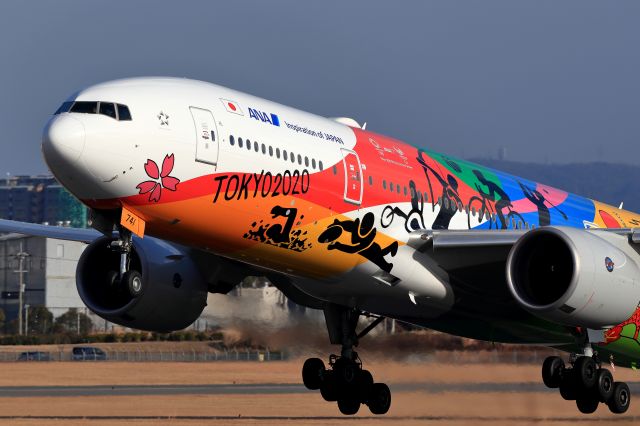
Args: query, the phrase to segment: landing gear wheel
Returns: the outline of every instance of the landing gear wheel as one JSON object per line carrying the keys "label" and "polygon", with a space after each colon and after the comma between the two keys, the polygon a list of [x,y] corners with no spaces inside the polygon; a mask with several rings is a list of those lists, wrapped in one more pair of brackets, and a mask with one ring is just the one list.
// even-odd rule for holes
{"label": "landing gear wheel", "polygon": [[358,412],[360,407],[360,403],[357,399],[351,398],[345,398],[343,399],[339,399],[337,403],[338,403],[338,407],[341,413],[345,415],[354,415]]}
{"label": "landing gear wheel", "polygon": [[611,412],[616,414],[620,414],[624,413],[628,410],[630,403],[631,396],[629,388],[627,384],[623,382],[615,382],[613,387],[613,391],[612,395],[607,404]]}
{"label": "landing gear wheel", "polygon": [[610,371],[606,369],[600,368],[597,373],[595,389],[596,393],[598,397],[599,401],[605,403],[610,400],[613,394],[614,386],[614,382],[613,377]]}
{"label": "landing gear wheel", "polygon": [[582,356],[575,361],[573,371],[574,377],[577,385],[583,389],[588,390],[592,389],[596,383],[598,367],[596,363],[592,357]]}
{"label": "landing gear wheel", "polygon": [[542,369],[542,376],[544,384],[549,388],[557,388],[560,386],[562,373],[564,369],[564,364],[563,360],[559,357],[555,356],[551,356],[546,358],[543,364]]}
{"label": "landing gear wheel", "polygon": [[358,379],[357,388],[358,395],[361,403],[367,403],[369,399],[369,396],[371,392],[374,381],[372,374],[367,370],[362,370],[359,375]]}
{"label": "landing gear wheel", "polygon": [[133,270],[129,270],[122,275],[121,283],[128,293],[132,298],[136,298],[142,294],[143,290],[143,283],[141,274],[137,271]]}
{"label": "landing gear wheel", "polygon": [[321,359],[317,358],[310,358],[305,361],[302,370],[302,374],[303,382],[306,388],[312,390],[316,390],[320,389],[322,382],[322,378],[325,372],[325,364]]}
{"label": "landing gear wheel", "polygon": [[370,410],[372,414],[381,415],[387,413],[390,407],[391,403],[391,393],[387,385],[383,383],[376,383],[372,386],[369,398],[368,405]]}
{"label": "landing gear wheel", "polygon": [[581,396],[576,399],[576,404],[580,412],[586,414],[590,414],[596,411],[599,405],[599,401],[597,397],[589,395],[591,396]]}
{"label": "landing gear wheel", "polygon": [[331,370],[327,370],[324,376],[322,383],[320,387],[320,391],[321,395],[325,401],[333,402],[338,400],[339,394],[335,376],[335,372]]}
{"label": "landing gear wheel", "polygon": [[573,371],[570,369],[565,369],[562,375],[561,381],[559,387],[559,392],[563,399],[568,400],[576,400],[577,394],[576,390],[575,381],[573,378]]}
{"label": "landing gear wheel", "polygon": [[339,383],[350,386],[355,384],[359,375],[360,370],[358,365],[355,362],[344,357],[342,357],[337,359],[333,367],[336,374],[336,378],[338,379]]}
{"label": "landing gear wheel", "polygon": [[118,287],[120,282],[118,278],[119,278],[119,275],[117,271],[111,270],[107,272],[105,279],[107,286],[108,287],[112,289],[117,290]]}

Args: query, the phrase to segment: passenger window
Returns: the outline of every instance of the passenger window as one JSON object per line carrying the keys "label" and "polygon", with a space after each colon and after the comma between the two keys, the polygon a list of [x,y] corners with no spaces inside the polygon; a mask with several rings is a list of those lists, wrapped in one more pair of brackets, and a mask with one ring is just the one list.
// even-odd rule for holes
{"label": "passenger window", "polygon": [[280,149],[278,148],[276,148],[276,156],[279,160],[280,156]]}
{"label": "passenger window", "polygon": [[241,148],[243,148],[243,142],[242,138],[238,138],[238,146]]}
{"label": "passenger window", "polygon": [[272,146],[270,146],[268,147],[269,155],[272,156],[273,156],[273,150]]}
{"label": "passenger window", "polygon": [[99,105],[99,114],[104,115],[105,115],[114,119],[116,119],[116,109],[114,104],[112,103],[100,102]]}
{"label": "passenger window", "polygon": [[372,186],[373,184],[373,180],[372,176],[369,176],[368,181],[369,179],[369,185]]}
{"label": "passenger window", "polygon": [[294,163],[295,163],[295,154],[293,153],[290,154],[291,162]]}
{"label": "passenger window", "polygon": [[300,165],[302,165],[302,158],[300,154],[297,155],[298,163]]}
{"label": "passenger window", "polygon": [[263,152],[261,153],[266,154],[266,147],[264,143],[261,145],[262,151]]}
{"label": "passenger window", "polygon": [[323,165],[322,161],[319,161],[319,168],[321,172],[324,168],[323,169]]}
{"label": "passenger window", "polygon": [[118,104],[117,103],[118,115],[118,120],[121,121],[131,121],[132,119],[129,109],[126,105]]}
{"label": "passenger window", "polygon": [[236,145],[235,144],[235,140],[233,136],[231,135],[229,139],[231,147],[232,146]]}
{"label": "passenger window", "polygon": [[336,175],[337,175],[337,168],[334,164],[333,169],[333,174]]}
{"label": "passenger window", "polygon": [[307,156],[306,155],[304,159],[305,167],[309,167],[309,160]]}
{"label": "passenger window", "polygon": [[254,148],[255,152],[259,152],[259,144],[256,142],[254,142]]}
{"label": "passenger window", "polygon": [[283,158],[286,162],[288,159],[288,155],[286,150],[283,150]]}
{"label": "passenger window", "polygon": [[246,140],[246,144],[247,150],[251,151],[249,150],[251,150],[251,142],[250,140]]}
{"label": "passenger window", "polygon": [[67,101],[62,104],[54,114],[55,115],[57,115],[61,113],[68,112],[71,108],[73,104],[73,102],[71,101]]}
{"label": "passenger window", "polygon": [[386,190],[386,182],[383,178],[382,185],[383,189]]}
{"label": "passenger window", "polygon": [[404,185],[403,190],[404,196],[407,196],[407,187],[405,186]]}
{"label": "passenger window", "polygon": [[396,184],[396,191],[399,195],[401,191],[400,189],[400,185],[398,184]]}
{"label": "passenger window", "polygon": [[312,168],[315,169],[316,167],[316,160],[314,159],[312,159]]}
{"label": "passenger window", "polygon": [[70,111],[71,112],[79,113],[96,114],[97,112],[97,102],[86,102],[82,101],[80,102],[75,102]]}

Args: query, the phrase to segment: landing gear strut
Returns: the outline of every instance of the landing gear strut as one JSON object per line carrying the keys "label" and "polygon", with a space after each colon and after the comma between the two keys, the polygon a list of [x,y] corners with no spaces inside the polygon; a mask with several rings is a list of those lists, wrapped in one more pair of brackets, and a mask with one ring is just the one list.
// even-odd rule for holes
{"label": "landing gear strut", "polygon": [[621,414],[628,410],[630,403],[631,395],[628,385],[623,382],[615,382],[610,371],[601,367],[599,360],[589,348],[583,355],[571,357],[570,366],[566,367],[564,361],[556,355],[546,358],[542,367],[542,376],[544,384],[550,388],[558,388],[561,395],[565,400],[575,400],[579,411],[586,414],[594,413],[601,402],[606,404],[612,413]]}
{"label": "landing gear strut", "polygon": [[119,253],[120,257],[119,272],[111,271],[107,278],[108,284],[117,288],[127,293],[134,298],[138,297],[142,293],[143,287],[142,275],[138,271],[130,269],[130,265],[132,246],[132,232],[123,227],[119,227],[119,232],[120,238],[111,242],[111,249]]}
{"label": "landing gear strut", "polygon": [[358,340],[378,325],[385,318],[379,317],[360,333],[356,336],[356,327],[360,315],[359,311],[333,305],[324,310],[331,343],[342,345],[341,355],[329,355],[329,368],[325,368],[325,364],[320,358],[310,358],[305,361],[302,371],[303,384],[310,390],[319,390],[322,397],[327,401],[336,402],[341,413],[347,415],[353,415],[358,412],[361,404],[367,405],[373,414],[385,414],[389,410],[391,402],[391,394],[387,385],[383,383],[375,383],[372,374],[367,370],[363,369],[362,362],[357,353],[352,348],[358,344]]}

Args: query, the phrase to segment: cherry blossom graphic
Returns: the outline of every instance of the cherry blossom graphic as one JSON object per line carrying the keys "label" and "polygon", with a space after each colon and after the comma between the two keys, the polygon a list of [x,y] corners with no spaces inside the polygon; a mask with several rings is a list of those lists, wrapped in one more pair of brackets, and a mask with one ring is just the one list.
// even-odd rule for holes
{"label": "cherry blossom graphic", "polygon": [[144,194],[149,193],[149,201],[157,202],[161,199],[162,188],[172,191],[176,191],[178,184],[181,180],[168,175],[172,172],[174,165],[174,154],[166,155],[163,161],[161,172],[159,169],[157,163],[148,158],[144,166],[147,175],[154,180],[148,180],[141,183],[135,187],[139,190],[139,194]]}

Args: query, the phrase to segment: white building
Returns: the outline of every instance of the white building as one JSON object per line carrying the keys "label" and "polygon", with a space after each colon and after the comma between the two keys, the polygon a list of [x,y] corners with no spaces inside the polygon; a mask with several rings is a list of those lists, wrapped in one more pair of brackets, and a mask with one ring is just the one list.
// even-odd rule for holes
{"label": "white building", "polygon": [[86,245],[78,242],[32,237],[16,234],[0,235],[0,308],[4,309],[7,323],[18,317],[19,304],[20,272],[20,252],[24,253],[22,265],[23,272],[22,277],[24,284],[23,305],[38,306],[45,306],[56,316],[60,315],[70,308],[79,308],[84,306],[77,292],[75,282],[75,273],[77,262]]}

